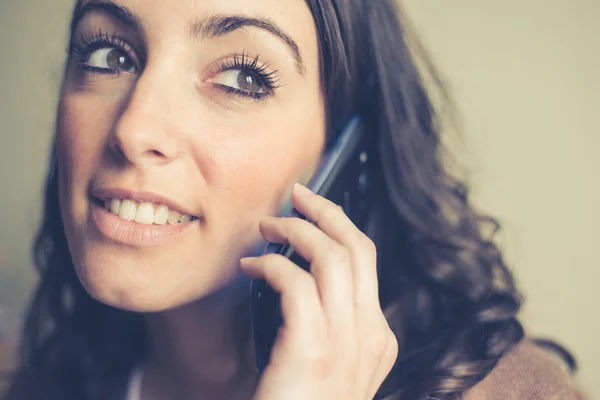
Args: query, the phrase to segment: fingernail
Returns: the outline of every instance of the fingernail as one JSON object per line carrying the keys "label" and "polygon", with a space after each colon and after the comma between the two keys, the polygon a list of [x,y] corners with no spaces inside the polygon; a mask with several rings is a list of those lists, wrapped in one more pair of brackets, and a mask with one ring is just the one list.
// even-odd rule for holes
{"label": "fingernail", "polygon": [[268,216],[263,218],[259,221],[260,225],[265,225],[263,224],[271,225],[276,222],[279,218],[270,216]]}
{"label": "fingernail", "polygon": [[244,266],[252,264],[258,257],[243,257],[245,258],[241,258],[240,261],[241,266]]}
{"label": "fingernail", "polygon": [[298,194],[306,196],[306,195],[310,195],[314,194],[309,188],[299,183],[296,183],[294,186],[294,190],[297,191]]}

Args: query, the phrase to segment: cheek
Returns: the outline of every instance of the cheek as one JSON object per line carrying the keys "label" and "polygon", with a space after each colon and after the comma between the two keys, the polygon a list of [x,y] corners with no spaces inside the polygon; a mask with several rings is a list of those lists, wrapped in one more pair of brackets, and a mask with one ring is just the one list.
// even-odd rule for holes
{"label": "cheek", "polygon": [[116,92],[110,93],[98,93],[98,91],[80,87],[67,80],[66,86],[61,95],[57,117],[57,153],[61,175],[68,177],[68,183],[72,189],[86,185],[93,174],[102,166],[103,156],[106,152],[111,131],[119,117],[121,106],[125,98],[125,93]]}
{"label": "cheek", "polygon": [[64,222],[67,230],[71,224],[80,225],[84,222],[88,212],[87,195],[88,185],[93,175],[100,169],[102,162],[102,156],[107,144],[107,138],[111,128],[112,118],[114,108],[109,99],[86,95],[82,93],[67,93],[62,94],[57,113],[57,133],[56,148],[58,164],[60,202],[63,216],[68,217]]}
{"label": "cheek", "polygon": [[253,139],[248,139],[249,135],[239,136],[244,139],[233,139],[229,149],[224,149],[216,153],[218,160],[215,170],[220,172],[218,177],[214,176],[214,183],[218,185],[219,195],[214,198],[220,202],[217,206],[224,212],[235,210],[243,210],[244,217],[255,221],[266,214],[272,215],[277,213],[293,184],[301,179],[308,168],[312,167],[321,154],[325,136],[323,119],[319,117],[318,113],[313,109],[314,118],[307,119],[303,116],[288,115],[285,121],[274,117],[266,127],[264,123],[255,127],[247,127],[243,129],[256,129],[252,134]]}
{"label": "cheek", "polygon": [[72,174],[90,170],[92,165],[97,164],[105,144],[110,122],[110,108],[103,102],[95,101],[91,99],[85,100],[83,96],[65,95],[61,101],[58,111],[57,128],[57,151],[60,163]]}

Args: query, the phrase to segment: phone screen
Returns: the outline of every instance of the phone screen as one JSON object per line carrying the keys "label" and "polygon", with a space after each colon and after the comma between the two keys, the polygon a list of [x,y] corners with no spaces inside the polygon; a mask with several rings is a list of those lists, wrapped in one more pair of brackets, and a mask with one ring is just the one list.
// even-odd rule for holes
{"label": "phone screen", "polygon": [[[314,192],[330,200],[339,205],[359,229],[363,230],[367,218],[369,190],[371,183],[370,169],[371,162],[371,150],[360,117],[353,117],[327,148],[318,167],[307,185]],[[257,367],[261,373],[269,362],[270,355],[278,330],[282,323],[280,296],[264,280],[256,279],[252,282],[251,295],[251,311]],[[269,243],[262,254],[277,253],[284,255],[301,267],[308,271],[311,266],[288,245]],[[285,217],[306,218],[289,205],[284,208]]]}

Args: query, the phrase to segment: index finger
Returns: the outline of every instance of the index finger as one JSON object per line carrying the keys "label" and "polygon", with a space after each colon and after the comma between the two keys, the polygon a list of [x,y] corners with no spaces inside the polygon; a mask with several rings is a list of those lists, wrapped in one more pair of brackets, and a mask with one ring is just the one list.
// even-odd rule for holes
{"label": "index finger", "polygon": [[308,219],[312,221],[328,236],[348,249],[353,261],[352,266],[355,283],[356,297],[357,302],[365,301],[369,303],[371,299],[376,299],[378,304],[378,290],[376,260],[376,250],[372,241],[362,232],[358,229],[350,219],[336,204],[325,198],[314,193],[302,185],[296,184],[292,193],[292,198],[295,208]]}

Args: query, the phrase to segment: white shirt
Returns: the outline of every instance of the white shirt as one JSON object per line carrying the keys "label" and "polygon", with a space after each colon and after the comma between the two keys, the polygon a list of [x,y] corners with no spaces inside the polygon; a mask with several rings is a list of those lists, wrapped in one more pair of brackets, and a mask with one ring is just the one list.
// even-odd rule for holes
{"label": "white shirt", "polygon": [[143,372],[141,368],[135,367],[132,371],[128,383],[126,395],[124,400],[141,400],[141,396],[142,382]]}

